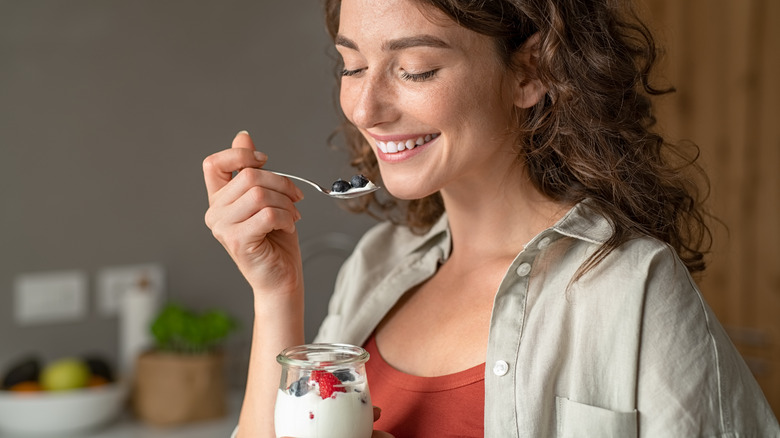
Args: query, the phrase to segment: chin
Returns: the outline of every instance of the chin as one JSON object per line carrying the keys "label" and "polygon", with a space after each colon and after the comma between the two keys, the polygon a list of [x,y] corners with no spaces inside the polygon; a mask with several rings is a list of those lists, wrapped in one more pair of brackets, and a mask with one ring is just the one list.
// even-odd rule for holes
{"label": "chin", "polygon": [[439,190],[425,190],[413,184],[399,184],[385,183],[384,189],[394,197],[401,200],[408,201],[425,198],[426,197],[437,192]]}
{"label": "chin", "polygon": [[424,198],[439,191],[442,188],[438,185],[439,179],[434,179],[420,175],[431,175],[431,172],[422,167],[390,166],[386,166],[380,161],[379,168],[382,180],[381,182],[383,189],[390,193],[393,197],[403,200],[412,200]]}

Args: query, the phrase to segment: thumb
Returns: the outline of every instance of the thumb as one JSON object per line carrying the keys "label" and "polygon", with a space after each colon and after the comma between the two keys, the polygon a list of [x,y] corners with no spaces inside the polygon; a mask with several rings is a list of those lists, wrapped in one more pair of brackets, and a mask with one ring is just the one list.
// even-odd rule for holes
{"label": "thumb", "polygon": [[237,133],[232,143],[231,148],[241,148],[246,149],[255,150],[255,147],[251,138],[250,134],[245,130],[244,130]]}

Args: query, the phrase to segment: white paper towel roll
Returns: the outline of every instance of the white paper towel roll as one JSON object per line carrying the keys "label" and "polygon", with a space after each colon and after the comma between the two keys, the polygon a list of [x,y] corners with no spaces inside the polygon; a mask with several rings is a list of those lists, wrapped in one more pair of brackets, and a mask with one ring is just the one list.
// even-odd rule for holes
{"label": "white paper towel roll", "polygon": [[149,282],[146,278],[141,278],[137,285],[129,288],[122,294],[119,312],[119,365],[120,373],[126,377],[131,379],[136,359],[139,354],[152,347],[154,343],[151,331],[151,325],[159,310],[159,293],[151,288]]}

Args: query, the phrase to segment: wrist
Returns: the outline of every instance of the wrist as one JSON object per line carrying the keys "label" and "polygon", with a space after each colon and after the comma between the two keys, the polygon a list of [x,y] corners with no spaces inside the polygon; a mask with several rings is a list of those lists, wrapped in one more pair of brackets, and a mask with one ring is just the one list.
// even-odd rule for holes
{"label": "wrist", "polygon": [[279,349],[273,353],[278,354],[283,348],[304,343],[304,303],[302,290],[300,293],[280,294],[255,294],[254,304],[255,322],[255,332],[253,336],[263,338],[272,345]]}

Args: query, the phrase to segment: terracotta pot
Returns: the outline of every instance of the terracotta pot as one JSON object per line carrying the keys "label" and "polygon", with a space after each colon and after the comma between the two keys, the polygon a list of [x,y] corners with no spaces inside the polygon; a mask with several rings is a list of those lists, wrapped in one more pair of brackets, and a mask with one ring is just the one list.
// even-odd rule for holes
{"label": "terracotta pot", "polygon": [[224,357],[222,353],[190,355],[156,352],[149,352],[140,355],[137,361],[133,390],[132,402],[135,413],[142,421],[155,425],[164,426],[180,424],[222,417],[226,414],[226,385],[224,371]]}

